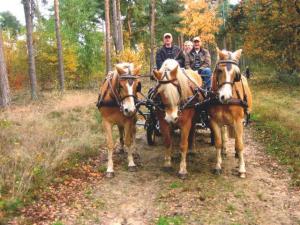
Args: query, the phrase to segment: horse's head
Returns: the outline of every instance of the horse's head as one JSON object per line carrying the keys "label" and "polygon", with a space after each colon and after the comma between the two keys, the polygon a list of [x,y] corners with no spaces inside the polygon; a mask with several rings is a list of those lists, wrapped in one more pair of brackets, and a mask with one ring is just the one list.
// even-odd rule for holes
{"label": "horse's head", "polygon": [[155,70],[153,71],[154,73],[154,77],[158,80],[159,84],[157,91],[160,94],[163,105],[164,103],[165,111],[165,120],[169,123],[176,123],[178,119],[179,115],[179,108],[181,97],[180,88],[177,75],[180,69],[179,70],[179,65],[176,60],[171,59],[167,59],[163,64],[160,70],[159,71]]}
{"label": "horse's head", "polygon": [[141,84],[140,83],[139,79],[138,79],[140,75],[141,66],[136,67],[131,63],[121,63],[116,65],[116,69],[117,77],[118,82],[117,87],[119,94],[121,106],[122,111],[125,116],[131,116],[136,112],[135,101],[136,96]]}
{"label": "horse's head", "polygon": [[217,48],[218,58],[217,64],[216,68],[214,72],[214,78],[216,83],[216,87],[212,87],[218,90],[218,95],[219,99],[221,102],[225,102],[231,98],[232,98],[233,94],[232,92],[233,88],[234,82],[240,81],[241,77],[241,75],[240,70],[238,65],[240,57],[241,57],[242,49],[240,49],[234,52],[233,53],[229,51],[223,50],[222,51]]}

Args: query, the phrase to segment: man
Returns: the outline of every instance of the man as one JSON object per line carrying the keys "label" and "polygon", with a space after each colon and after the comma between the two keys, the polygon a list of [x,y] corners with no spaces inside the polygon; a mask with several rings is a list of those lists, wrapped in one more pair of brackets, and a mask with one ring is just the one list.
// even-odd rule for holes
{"label": "man", "polygon": [[185,68],[187,69],[191,69],[197,71],[201,76],[204,82],[204,88],[206,89],[210,89],[211,87],[211,77],[212,73],[210,68],[211,64],[211,58],[210,54],[207,50],[202,47],[202,43],[200,37],[195,37],[193,40],[194,48],[186,55],[185,60]]}
{"label": "man", "polygon": [[185,65],[185,57],[183,53],[179,47],[175,45],[172,44],[173,40],[172,35],[169,33],[165,33],[163,36],[163,41],[164,45],[157,51],[156,56],[156,63],[157,69],[160,69],[163,63],[166,59],[174,59],[179,63],[180,67],[184,67]]}
{"label": "man", "polygon": [[189,41],[185,41],[184,44],[184,54],[186,55],[187,54],[192,50],[193,46],[193,42],[192,42],[188,40]]}

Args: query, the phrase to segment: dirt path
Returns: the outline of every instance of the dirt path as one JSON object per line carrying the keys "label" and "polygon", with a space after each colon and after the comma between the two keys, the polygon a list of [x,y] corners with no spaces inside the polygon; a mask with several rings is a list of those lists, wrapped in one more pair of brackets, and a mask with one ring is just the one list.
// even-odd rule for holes
{"label": "dirt path", "polygon": [[[9,224],[39,224],[74,225],[78,224],[125,225],[152,225],[185,224],[189,225],[212,224],[244,224],[278,224],[283,225],[300,224],[300,192],[289,188],[290,179],[284,167],[280,166],[272,159],[265,154],[263,147],[254,140],[250,130],[246,130],[245,138],[247,175],[247,179],[241,179],[236,176],[237,162],[234,157],[233,142],[229,142],[227,159],[223,161],[223,173],[219,176],[213,175],[211,171],[214,166],[215,158],[215,149],[209,145],[208,133],[198,134],[195,155],[189,158],[188,164],[189,178],[183,182],[177,176],[179,161],[178,153],[174,155],[173,172],[167,173],[162,171],[163,159],[163,151],[162,140],[158,138],[156,146],[152,147],[147,145],[145,138],[145,131],[140,126],[137,136],[137,146],[140,156],[141,164],[137,173],[131,173],[127,171],[127,161],[125,155],[114,155],[116,177],[112,179],[104,178],[106,152],[104,148],[100,148],[100,157],[91,158],[72,171],[61,174],[62,181],[57,184],[52,184],[38,197],[34,203],[23,209],[21,215],[13,219]],[[73,108],[91,106],[95,100],[95,93],[87,93],[83,95],[66,96],[66,100],[58,102],[52,109],[57,110],[69,110]],[[34,116],[36,112],[28,109],[27,120]],[[13,117],[23,113],[15,113],[20,109],[14,109]],[[175,143],[175,151],[180,147]],[[48,110],[42,108],[41,113]]]}

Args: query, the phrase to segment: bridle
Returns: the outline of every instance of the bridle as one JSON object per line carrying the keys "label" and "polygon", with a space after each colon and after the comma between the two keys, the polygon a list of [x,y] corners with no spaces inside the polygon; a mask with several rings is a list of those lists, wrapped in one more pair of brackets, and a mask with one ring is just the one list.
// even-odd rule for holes
{"label": "bridle", "polygon": [[[119,106],[121,111],[123,112],[123,102],[126,98],[133,97],[135,102],[136,102],[137,98],[134,94],[126,95],[122,97],[121,97],[120,93],[122,86],[121,88],[120,81],[123,80],[127,80],[130,86],[131,85],[132,85],[134,81],[134,80],[138,79],[138,77],[132,74],[130,67],[129,65],[128,68],[128,73],[125,73],[121,75],[117,74],[116,85],[117,85],[116,90],[113,88],[112,81],[114,74],[114,72],[109,72],[105,80],[108,82],[109,89],[110,89],[114,99],[115,99],[117,106]],[[100,95],[100,100],[99,98],[98,102],[103,102],[103,100],[107,92],[107,89],[101,97]]]}
{"label": "bridle", "polygon": [[[237,66],[239,69],[239,65],[237,61],[231,59],[231,55],[230,54],[230,59],[226,60],[219,60],[216,65],[216,70],[220,70],[219,68],[220,64],[226,64],[226,67],[229,68],[232,64]],[[226,81],[220,84],[219,80],[219,76],[216,77],[218,89],[220,89],[223,85],[227,84],[231,84],[229,85],[233,86],[235,82],[239,82],[241,79],[241,74],[239,73],[237,73],[233,81],[234,82],[228,81]]]}

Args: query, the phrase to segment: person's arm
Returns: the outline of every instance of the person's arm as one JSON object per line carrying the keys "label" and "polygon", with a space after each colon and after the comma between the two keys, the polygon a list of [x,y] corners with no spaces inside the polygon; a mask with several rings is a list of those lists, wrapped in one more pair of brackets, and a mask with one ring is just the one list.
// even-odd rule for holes
{"label": "person's arm", "polygon": [[205,50],[205,63],[204,61],[203,67],[211,67],[211,58],[210,54],[208,50]]}
{"label": "person's arm", "polygon": [[159,49],[156,53],[156,66],[158,70],[161,68],[163,61],[162,63],[161,49]]}
{"label": "person's arm", "polygon": [[178,54],[177,59],[176,59],[180,66],[181,67],[185,67],[185,57],[182,50],[179,49],[179,50]]}
{"label": "person's arm", "polygon": [[189,53],[188,53],[186,54],[185,55],[185,69],[191,69],[190,64],[190,60]]}

